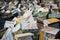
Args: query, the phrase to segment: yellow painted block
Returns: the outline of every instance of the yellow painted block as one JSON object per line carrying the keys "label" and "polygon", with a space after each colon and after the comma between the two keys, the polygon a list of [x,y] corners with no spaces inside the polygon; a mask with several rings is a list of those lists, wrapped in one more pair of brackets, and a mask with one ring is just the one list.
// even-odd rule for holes
{"label": "yellow painted block", "polygon": [[21,17],[17,18],[16,23],[17,25],[19,23],[24,19],[22,15]]}
{"label": "yellow painted block", "polygon": [[39,40],[44,40],[44,32],[42,31],[41,30]]}
{"label": "yellow painted block", "polygon": [[29,36],[33,36],[35,34],[31,33],[24,33],[22,34],[16,34],[14,37],[15,40],[18,40],[18,38],[23,37]]}
{"label": "yellow painted block", "polygon": [[46,20],[51,23],[58,22],[59,20],[55,18],[51,18]]}

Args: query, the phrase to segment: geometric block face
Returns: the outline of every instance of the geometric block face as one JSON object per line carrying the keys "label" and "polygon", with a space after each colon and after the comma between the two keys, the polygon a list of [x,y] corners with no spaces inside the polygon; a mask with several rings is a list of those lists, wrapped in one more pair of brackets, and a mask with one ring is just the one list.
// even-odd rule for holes
{"label": "geometric block face", "polygon": [[23,37],[17,39],[19,40],[33,40],[31,36],[26,36],[28,37]]}

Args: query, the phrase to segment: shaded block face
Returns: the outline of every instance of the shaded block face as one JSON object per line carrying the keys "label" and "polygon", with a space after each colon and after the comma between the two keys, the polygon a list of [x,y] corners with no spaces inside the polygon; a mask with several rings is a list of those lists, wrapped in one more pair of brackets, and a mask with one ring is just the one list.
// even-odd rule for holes
{"label": "shaded block face", "polygon": [[60,31],[56,34],[55,39],[60,39]]}
{"label": "shaded block face", "polygon": [[0,18],[0,30],[4,28],[5,20],[6,19]]}
{"label": "shaded block face", "polygon": [[32,40],[32,37],[31,36],[27,36],[27,37],[18,38],[18,40]]}
{"label": "shaded block face", "polygon": [[59,28],[60,28],[59,25],[59,23],[54,23],[52,24],[47,25],[50,27]]}

